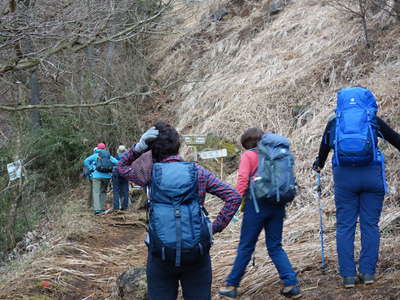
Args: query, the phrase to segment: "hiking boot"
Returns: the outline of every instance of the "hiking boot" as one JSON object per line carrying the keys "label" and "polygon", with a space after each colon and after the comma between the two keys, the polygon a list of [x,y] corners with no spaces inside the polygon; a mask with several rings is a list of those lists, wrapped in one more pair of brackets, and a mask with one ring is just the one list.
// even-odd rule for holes
{"label": "hiking boot", "polygon": [[301,297],[302,296],[300,287],[296,285],[294,286],[289,286],[285,287],[281,290],[281,294],[286,297],[296,299]]}
{"label": "hiking boot", "polygon": [[221,287],[218,291],[218,294],[232,299],[236,299],[237,297],[237,288],[233,286],[223,286],[225,287]]}
{"label": "hiking boot", "polygon": [[343,278],[343,286],[346,288],[351,288],[355,287],[356,283],[356,277],[352,276],[346,276],[344,277]]}
{"label": "hiking boot", "polygon": [[367,274],[359,273],[358,277],[360,281],[360,283],[363,283],[369,285],[367,284],[371,284],[374,283],[375,279],[375,278],[374,274]]}

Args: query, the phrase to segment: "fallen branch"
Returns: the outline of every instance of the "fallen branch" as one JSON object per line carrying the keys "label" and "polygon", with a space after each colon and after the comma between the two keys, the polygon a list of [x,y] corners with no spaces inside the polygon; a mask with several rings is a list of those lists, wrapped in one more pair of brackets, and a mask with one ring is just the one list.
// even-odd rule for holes
{"label": "fallen branch", "polygon": [[131,226],[135,227],[139,225],[144,227],[145,228],[146,228],[146,224],[142,222],[138,221],[139,222],[125,223],[112,223],[109,225],[116,227],[120,227]]}

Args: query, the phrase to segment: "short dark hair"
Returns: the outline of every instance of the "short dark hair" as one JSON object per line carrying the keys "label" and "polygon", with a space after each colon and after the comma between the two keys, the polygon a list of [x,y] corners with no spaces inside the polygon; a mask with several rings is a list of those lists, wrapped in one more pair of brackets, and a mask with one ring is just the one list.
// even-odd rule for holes
{"label": "short dark hair", "polygon": [[176,155],[179,153],[180,145],[180,140],[179,135],[175,128],[168,124],[162,121],[157,121],[153,126],[159,130],[159,134],[157,138],[153,141],[149,143],[149,147],[151,148],[152,152],[152,157],[154,161],[159,162],[165,158],[172,155]]}
{"label": "short dark hair", "polygon": [[257,128],[249,128],[243,133],[240,140],[243,147],[248,150],[249,149],[255,148],[257,145],[257,143],[261,138],[264,132],[261,129]]}

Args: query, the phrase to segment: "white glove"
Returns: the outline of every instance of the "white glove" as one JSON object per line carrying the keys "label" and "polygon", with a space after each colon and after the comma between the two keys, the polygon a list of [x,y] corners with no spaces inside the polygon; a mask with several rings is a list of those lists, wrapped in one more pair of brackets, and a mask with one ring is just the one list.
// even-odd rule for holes
{"label": "white glove", "polygon": [[146,131],[141,137],[139,141],[135,146],[135,151],[139,152],[143,152],[147,150],[148,149],[148,145],[147,143],[152,141],[156,139],[158,137],[159,131],[154,127],[152,127]]}

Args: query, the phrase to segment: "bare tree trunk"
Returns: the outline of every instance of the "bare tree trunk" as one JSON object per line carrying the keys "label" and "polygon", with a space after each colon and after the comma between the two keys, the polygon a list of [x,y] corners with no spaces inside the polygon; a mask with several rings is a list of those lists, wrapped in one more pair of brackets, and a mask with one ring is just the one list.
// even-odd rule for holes
{"label": "bare tree trunk", "polygon": [[387,5],[387,0],[368,0],[367,5],[368,9],[374,14],[376,14],[386,7]]}
{"label": "bare tree trunk", "polygon": [[[41,103],[40,94],[40,86],[39,84],[37,70],[35,70],[30,74],[29,83],[30,91],[29,104],[33,105],[37,105]],[[26,52],[23,48],[18,42],[18,46],[16,49],[17,57],[20,56],[22,57],[27,54],[34,52],[34,47],[33,42],[30,36],[28,36],[25,41],[25,46]],[[31,111],[31,123],[33,129],[37,129],[41,127],[40,116],[40,111],[36,109]],[[24,18],[30,19],[29,13],[29,9],[31,9],[35,2],[30,0],[26,0],[22,1],[25,7],[24,8],[25,12],[24,13],[26,17]],[[12,6],[10,2],[10,9]],[[29,21],[26,22],[29,24]]]}
{"label": "bare tree trunk", "polygon": [[9,6],[10,12],[15,12],[16,8],[16,1],[14,0],[9,0]]}
{"label": "bare tree trunk", "polygon": [[[22,200],[22,176],[17,180],[19,180],[18,184],[18,188],[16,188],[15,192],[11,192],[11,195],[15,195],[14,199],[10,201],[12,201],[10,209],[8,213],[7,224],[5,230],[8,239],[7,244],[8,248],[11,249],[15,247],[16,243],[16,238],[15,236],[16,230],[15,230],[18,213],[18,208],[20,207]],[[21,146],[21,136],[20,127],[17,130],[17,135],[15,141],[16,149],[16,153],[14,156],[14,161],[20,160]]]}
{"label": "bare tree trunk", "polygon": [[400,22],[400,0],[394,0],[393,5],[393,10],[396,15],[398,21]]}
{"label": "bare tree trunk", "polygon": [[[103,75],[105,79],[102,85],[98,85],[97,91],[95,94],[96,102],[100,102],[105,98],[111,97],[111,91],[112,87],[110,87],[109,82],[111,82],[112,70],[113,56],[114,58],[115,43],[114,41],[110,41],[107,48],[105,65]],[[112,25],[111,26],[111,35],[114,35],[117,31],[116,18],[118,15],[113,17],[110,21]],[[110,1],[110,11],[113,12],[115,11],[116,5],[114,1]]]}
{"label": "bare tree trunk", "polygon": [[[36,105],[40,104],[41,101],[40,96],[40,88],[37,74],[36,70],[31,73],[30,82],[31,95],[30,96],[30,104],[32,105]],[[40,113],[38,109],[35,109],[31,111],[31,117],[32,127],[33,129],[37,129],[41,127]]]}
{"label": "bare tree trunk", "polygon": [[94,47],[95,46],[91,45],[85,49],[86,58],[87,58],[86,64],[87,68],[86,72],[86,76],[84,76],[83,93],[85,99],[81,99],[83,100],[87,103],[90,98],[90,103],[95,103],[97,99],[95,99],[96,81],[93,72],[94,72],[93,65],[95,60],[94,59],[94,55],[93,53]]}
{"label": "bare tree trunk", "polygon": [[369,39],[367,24],[367,13],[366,4],[365,0],[359,0],[359,8],[361,16],[362,23],[364,34],[366,45],[367,48],[370,48],[371,45]]}

